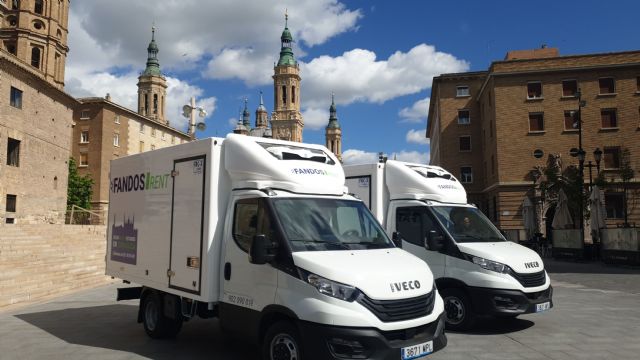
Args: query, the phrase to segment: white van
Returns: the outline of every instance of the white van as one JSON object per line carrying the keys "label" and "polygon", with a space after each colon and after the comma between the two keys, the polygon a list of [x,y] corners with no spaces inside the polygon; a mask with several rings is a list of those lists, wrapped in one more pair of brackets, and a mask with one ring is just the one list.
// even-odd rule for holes
{"label": "white van", "polygon": [[473,205],[468,204],[465,189],[453,175],[439,167],[388,160],[373,164],[344,166],[349,191],[364,201],[394,241],[405,250],[425,260],[436,278],[436,284],[444,300],[448,329],[463,330],[471,328],[475,318],[480,315],[515,317],[522,314],[546,311],[552,307],[552,288],[540,256],[528,248],[506,240],[497,228]]}
{"label": "white van", "polygon": [[110,175],[110,196],[106,274],[143,286],[119,289],[118,299],[140,298],[138,321],[142,322],[148,335],[155,338],[176,336],[184,322],[195,316],[217,317],[224,332],[241,336],[245,341],[259,344],[264,359],[413,359],[441,349],[448,343],[444,332],[444,308],[428,266],[420,259],[395,246],[363,203],[346,193],[344,173],[336,157],[322,146],[258,138],[232,134],[224,138],[211,138],[112,160]]}

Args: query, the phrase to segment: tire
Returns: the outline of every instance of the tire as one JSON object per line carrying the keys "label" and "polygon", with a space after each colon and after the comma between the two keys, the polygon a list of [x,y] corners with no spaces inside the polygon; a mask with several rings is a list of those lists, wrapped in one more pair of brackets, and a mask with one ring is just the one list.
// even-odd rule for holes
{"label": "tire", "polygon": [[263,360],[302,360],[302,355],[300,339],[297,328],[289,321],[278,321],[268,328],[262,342],[262,354]]}
{"label": "tire", "polygon": [[444,302],[446,326],[446,330],[462,331],[471,329],[475,321],[475,317],[472,311],[471,302],[468,296],[463,290],[456,288],[449,288],[441,290],[441,295]]}
{"label": "tire", "polygon": [[175,337],[179,332],[182,326],[182,317],[178,315],[176,320],[168,318],[164,314],[162,297],[163,296],[154,291],[145,297],[142,304],[143,325],[145,330],[149,337],[156,339],[169,338]]}

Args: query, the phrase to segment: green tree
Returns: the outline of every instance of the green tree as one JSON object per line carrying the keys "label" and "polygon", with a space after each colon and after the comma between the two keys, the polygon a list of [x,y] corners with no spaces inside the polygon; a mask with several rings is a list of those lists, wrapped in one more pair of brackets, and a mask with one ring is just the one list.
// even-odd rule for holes
{"label": "green tree", "polygon": [[68,181],[67,204],[68,209],[73,205],[81,207],[85,209],[89,209],[91,205],[90,204],[92,193],[93,180],[88,175],[82,176],[78,174],[76,162],[74,158],[69,158],[68,165]]}

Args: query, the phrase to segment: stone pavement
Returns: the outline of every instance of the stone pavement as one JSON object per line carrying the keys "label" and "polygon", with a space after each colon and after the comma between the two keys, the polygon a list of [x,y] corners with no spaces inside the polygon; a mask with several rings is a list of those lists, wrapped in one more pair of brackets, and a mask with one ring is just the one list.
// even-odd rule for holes
{"label": "stone pavement", "polygon": [[[427,358],[441,359],[638,359],[640,355],[640,269],[613,267],[590,263],[566,263],[547,260],[546,264],[553,282],[555,307],[547,313],[523,316],[514,320],[483,320],[475,330],[469,333],[448,333],[449,347]],[[141,325],[136,323],[137,301],[114,302],[116,285],[109,285],[67,296],[46,303],[0,313],[0,359],[187,359],[257,359],[257,350],[237,340],[232,342],[226,341],[218,329],[216,320],[196,319],[185,324],[176,340],[158,341],[147,338]]]}

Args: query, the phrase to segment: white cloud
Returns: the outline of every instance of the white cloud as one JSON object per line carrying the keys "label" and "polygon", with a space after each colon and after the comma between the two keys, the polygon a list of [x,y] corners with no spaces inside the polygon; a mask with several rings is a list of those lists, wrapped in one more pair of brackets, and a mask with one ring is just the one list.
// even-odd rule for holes
{"label": "white cloud", "polygon": [[248,86],[262,85],[269,84],[272,80],[274,54],[267,53],[257,54],[255,50],[250,48],[241,48],[239,49],[225,49],[211,60],[210,60],[204,73],[208,77],[218,79],[231,79],[235,78],[242,79]]}
{"label": "white cloud", "polygon": [[329,114],[328,110],[316,108],[306,108],[302,113],[303,116],[305,129],[316,130],[323,129],[328,125]]}
{"label": "white cloud", "polygon": [[401,121],[406,122],[417,123],[427,118],[428,111],[430,102],[430,98],[429,97],[417,101],[410,107],[403,108],[399,111],[399,115],[403,120]]}
{"label": "white cloud", "polygon": [[369,50],[361,49],[355,49],[348,51],[337,57],[323,56],[318,57],[307,63],[301,63],[301,72],[305,85],[302,89],[303,100],[307,106],[318,106],[326,103],[326,94],[336,92],[336,102],[340,104],[348,104],[357,101],[379,103],[401,96],[419,92],[430,87],[434,76],[444,73],[459,72],[469,70],[469,65],[466,61],[460,60],[449,54],[436,51],[434,46],[423,44],[419,44],[405,53],[398,51],[385,60],[377,60],[375,53]]}
{"label": "white cloud", "polygon": [[392,153],[389,159],[395,159],[401,161],[423,164],[429,164],[429,152],[408,151],[402,150],[404,151],[396,152]]}
{"label": "white cloud", "polygon": [[348,149],[342,153],[343,163],[346,165],[361,164],[374,163],[378,161],[378,153],[372,152],[368,152],[360,150],[354,149]]}
{"label": "white cloud", "polygon": [[419,130],[412,129],[407,132],[406,137],[406,141],[409,143],[413,143],[423,145],[427,145],[430,143],[430,139],[425,137],[425,130]]}

